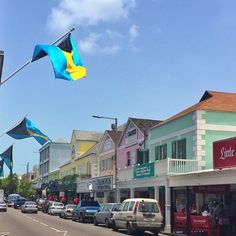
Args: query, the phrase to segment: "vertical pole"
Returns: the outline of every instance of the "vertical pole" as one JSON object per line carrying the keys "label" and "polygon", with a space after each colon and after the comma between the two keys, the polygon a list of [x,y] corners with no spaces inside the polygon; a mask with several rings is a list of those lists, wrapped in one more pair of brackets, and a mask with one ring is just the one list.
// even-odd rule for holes
{"label": "vertical pole", "polygon": [[118,170],[117,166],[118,164],[117,161],[118,163],[117,156],[117,124],[118,126],[117,122],[117,118],[115,118],[115,202],[120,202],[120,200],[118,198],[118,185],[117,187],[118,181],[118,175],[117,168]]}
{"label": "vertical pole", "polygon": [[29,180],[29,175],[28,177],[29,171],[29,162],[27,162],[27,180]]}
{"label": "vertical pole", "polygon": [[189,186],[187,186],[186,189],[187,198],[186,207],[187,224],[187,236],[190,236],[190,207],[189,207],[190,205]]}

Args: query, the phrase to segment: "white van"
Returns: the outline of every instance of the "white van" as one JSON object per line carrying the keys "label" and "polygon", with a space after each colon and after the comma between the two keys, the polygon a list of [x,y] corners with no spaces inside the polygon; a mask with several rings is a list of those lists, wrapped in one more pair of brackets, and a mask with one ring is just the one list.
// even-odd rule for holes
{"label": "white van", "polygon": [[112,227],[115,232],[119,229],[127,229],[127,234],[131,235],[136,232],[150,231],[156,236],[161,231],[163,224],[163,218],[161,210],[157,200],[156,199],[140,198],[135,198],[131,199],[127,199],[123,201],[118,211],[113,213],[112,223]]}

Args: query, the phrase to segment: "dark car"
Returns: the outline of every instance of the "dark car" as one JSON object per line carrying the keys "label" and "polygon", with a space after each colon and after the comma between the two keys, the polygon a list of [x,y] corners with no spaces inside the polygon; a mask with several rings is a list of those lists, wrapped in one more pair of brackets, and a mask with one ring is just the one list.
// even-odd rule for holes
{"label": "dark car", "polygon": [[72,214],[72,220],[74,221],[78,220],[81,222],[85,222],[85,220],[89,220],[93,222],[95,213],[97,212],[100,207],[99,203],[97,201],[91,200],[81,200],[80,202],[73,211]]}
{"label": "dark car", "polygon": [[112,223],[112,222],[111,218],[113,217],[113,213],[114,211],[118,211],[121,204],[122,203],[106,203],[95,213],[94,218],[94,225],[102,224],[106,226],[107,228],[111,227]]}
{"label": "dark car", "polygon": [[16,209],[21,208],[21,206],[25,203],[26,199],[21,197],[15,200],[14,201],[14,208]]}
{"label": "dark car", "polygon": [[46,199],[40,198],[36,200],[38,210],[42,210],[44,205],[46,201]]}
{"label": "dark car", "polygon": [[47,213],[48,213],[48,210],[52,201],[47,200],[43,203],[42,208],[42,212]]}

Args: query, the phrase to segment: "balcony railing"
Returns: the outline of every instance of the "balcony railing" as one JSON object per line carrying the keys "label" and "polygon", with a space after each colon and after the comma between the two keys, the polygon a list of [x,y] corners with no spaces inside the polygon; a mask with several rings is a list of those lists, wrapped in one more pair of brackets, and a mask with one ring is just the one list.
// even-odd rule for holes
{"label": "balcony railing", "polygon": [[[197,160],[179,159],[175,159],[167,158],[167,159],[156,161],[154,167],[154,172],[153,176],[160,176],[177,175],[194,172],[201,171],[203,166],[204,166],[204,162],[200,162]],[[137,168],[137,166],[132,166],[134,167],[126,167],[128,168],[118,170],[118,180],[122,182],[123,181],[130,181],[134,179],[134,174]],[[148,163],[140,165],[139,164],[139,168],[145,167],[147,169],[146,165],[151,165],[152,163],[146,164]],[[143,178],[148,177],[144,175]],[[142,178],[140,175],[139,178]]]}
{"label": "balcony railing", "polygon": [[187,173],[196,172],[202,170],[203,165],[204,163],[197,160],[178,159],[174,159],[168,158],[167,174],[170,175],[174,175]]}

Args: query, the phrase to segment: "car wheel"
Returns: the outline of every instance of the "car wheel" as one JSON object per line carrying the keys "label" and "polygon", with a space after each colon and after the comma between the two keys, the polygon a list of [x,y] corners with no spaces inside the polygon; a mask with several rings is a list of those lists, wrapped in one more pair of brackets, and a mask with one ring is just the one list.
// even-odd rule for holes
{"label": "car wheel", "polygon": [[82,224],[83,222],[84,224],[85,220],[82,214],[81,214],[79,218],[79,220]]}
{"label": "car wheel", "polygon": [[126,226],[127,232],[128,235],[132,235],[133,234],[133,230],[128,222]]}
{"label": "car wheel", "polygon": [[106,217],[105,222],[105,227],[107,228],[111,227],[110,226],[108,219]]}
{"label": "car wheel", "polygon": [[153,234],[154,236],[158,236],[159,235],[159,231],[154,231]]}
{"label": "car wheel", "polygon": [[95,217],[94,218],[94,225],[97,226],[98,224],[98,223]]}
{"label": "car wheel", "polygon": [[112,226],[112,230],[114,231],[118,231],[118,227],[117,229],[115,221],[113,221]]}
{"label": "car wheel", "polygon": [[72,215],[72,221],[76,221],[75,217]]}

